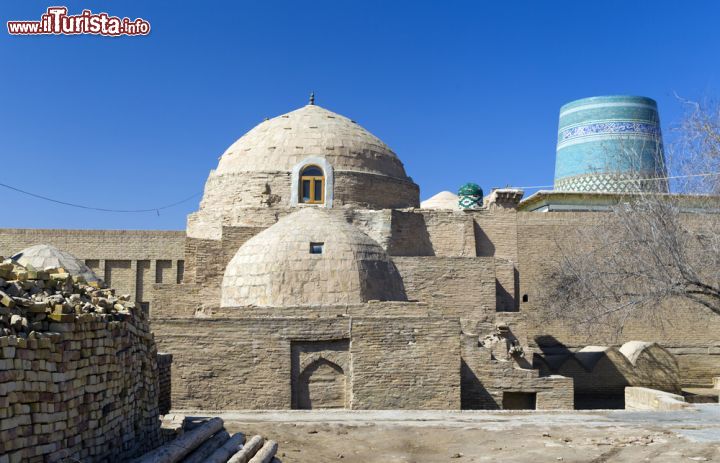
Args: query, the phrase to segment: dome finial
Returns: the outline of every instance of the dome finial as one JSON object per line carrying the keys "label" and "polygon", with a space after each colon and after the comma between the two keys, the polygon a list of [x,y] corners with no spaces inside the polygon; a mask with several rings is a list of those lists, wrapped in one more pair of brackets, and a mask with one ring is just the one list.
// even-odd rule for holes
{"label": "dome finial", "polygon": [[315,96],[314,92],[311,92],[310,94],[309,101],[309,105],[314,105],[315,103]]}

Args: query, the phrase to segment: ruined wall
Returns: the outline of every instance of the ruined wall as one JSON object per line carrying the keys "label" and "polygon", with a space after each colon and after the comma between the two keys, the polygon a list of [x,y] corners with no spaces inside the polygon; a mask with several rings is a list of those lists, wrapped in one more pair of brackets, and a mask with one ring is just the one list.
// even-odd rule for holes
{"label": "ruined wall", "polygon": [[185,232],[179,231],[88,230],[36,229],[0,229],[0,256],[8,257],[25,248],[37,244],[50,244],[83,260],[102,279],[110,286],[116,289],[118,294],[130,294],[133,299],[148,307],[153,297],[152,286],[157,283],[178,283],[184,279]]}
{"label": "ruined wall", "polygon": [[[532,395],[535,401],[534,408],[542,410],[572,409],[574,405],[574,388],[572,379],[560,376],[551,376],[549,372],[534,370],[531,362],[534,352],[533,348],[527,345],[527,317],[521,313],[494,312],[477,319],[462,319],[461,351],[462,359],[461,376],[462,380],[461,397],[462,409],[501,409],[513,404],[504,404],[506,393],[513,395],[528,396]],[[499,338],[499,343],[492,345],[486,345],[488,335],[495,335],[498,326],[508,327],[506,337]],[[524,356],[516,357],[510,356],[509,347],[514,339],[523,348]]]}
{"label": "ruined wall", "polygon": [[631,340],[655,341],[675,355],[680,367],[680,376],[684,387],[709,385],[712,377],[720,374],[720,317],[696,307],[690,306],[685,300],[669,300],[656,308],[660,318],[666,320],[664,326],[653,325],[642,321],[627,321],[620,339],[609,339],[596,333],[586,333],[559,321],[546,320],[543,316],[543,307],[538,303],[544,291],[543,280],[550,272],[553,264],[560,255],[558,244],[580,227],[586,226],[598,217],[597,213],[568,212],[556,213],[542,213],[518,212],[518,238],[520,311],[527,314],[531,343],[537,344],[541,350],[551,353],[557,352],[554,346],[560,346],[572,350],[589,345],[618,345]]}
{"label": "ruined wall", "polygon": [[[293,403],[293,343],[350,341],[350,365],[342,370],[352,391],[351,408],[459,408],[459,326],[456,322],[431,318],[388,318],[338,317],[329,318],[218,318],[196,319],[154,319],[153,324],[160,350],[173,353],[172,384],[172,400],[174,408],[221,409],[290,409]],[[407,387],[404,391],[397,388],[399,384]]]}
{"label": "ruined wall", "polygon": [[478,339],[474,336],[462,336],[462,409],[504,409],[503,404],[505,393],[512,393],[535,394],[535,409],[542,410],[570,410],[574,408],[574,401],[573,378],[558,376],[541,376],[538,370],[527,368],[522,369],[513,361],[501,362],[494,359],[489,350],[478,346]]}
{"label": "ruined wall", "polygon": [[160,443],[160,422],[158,418],[158,375],[155,344],[146,321],[127,317],[123,320],[114,320],[112,315],[84,314],[67,323],[49,323],[50,332],[31,332],[27,339],[14,336],[0,336],[0,461],[118,461],[141,454]]}

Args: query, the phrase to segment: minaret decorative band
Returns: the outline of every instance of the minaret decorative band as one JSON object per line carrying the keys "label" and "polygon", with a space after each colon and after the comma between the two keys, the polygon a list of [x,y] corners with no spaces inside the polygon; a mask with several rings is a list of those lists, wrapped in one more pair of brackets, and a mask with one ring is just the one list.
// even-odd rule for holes
{"label": "minaret decorative band", "polygon": [[646,191],[667,191],[667,181],[658,177],[666,177],[666,173],[658,111],[656,102],[650,98],[634,96],[607,96],[587,98],[571,102],[561,107],[556,155],[555,190],[578,192],[614,192],[618,193]]}

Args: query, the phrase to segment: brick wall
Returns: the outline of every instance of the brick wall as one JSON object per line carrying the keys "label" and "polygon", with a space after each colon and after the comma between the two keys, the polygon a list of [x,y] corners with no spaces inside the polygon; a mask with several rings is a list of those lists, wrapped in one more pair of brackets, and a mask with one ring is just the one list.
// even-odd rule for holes
{"label": "brick wall", "polygon": [[69,323],[50,323],[50,333],[32,332],[27,339],[10,336],[0,337],[0,462],[17,461],[81,461],[85,462],[120,461],[142,454],[160,443],[160,422],[158,418],[158,375],[155,344],[146,321],[129,318],[124,321],[111,321],[111,316],[86,314]]}
{"label": "brick wall", "polygon": [[389,243],[388,250],[391,255],[408,256],[439,256],[468,257],[476,255],[476,249],[473,220],[471,215],[460,211],[449,211],[415,209],[404,211],[393,211],[392,218],[392,235]]}
{"label": "brick wall", "polygon": [[654,341],[676,355],[680,368],[680,375],[683,387],[709,386],[712,377],[720,375],[720,350],[713,347],[720,345],[720,317],[682,300],[667,300],[656,308],[657,318],[665,321],[662,326],[641,320],[628,320],[623,327],[623,332],[619,338],[608,337],[601,332],[587,333],[565,324],[561,320],[548,322],[543,315],[543,307],[537,304],[545,290],[542,283],[560,254],[559,244],[574,234],[575,230],[584,227],[598,219],[600,213],[565,212],[559,213],[542,213],[522,212],[517,214],[518,230],[519,280],[520,310],[528,315],[529,342],[539,344],[541,349],[552,349],[553,345],[561,344],[572,350],[588,345],[618,345],[631,340]]}
{"label": "brick wall", "polygon": [[402,277],[408,299],[424,302],[440,311],[444,315],[465,318],[480,318],[496,310],[496,283],[494,258],[439,257],[395,257],[393,259]]}
{"label": "brick wall", "polygon": [[[525,314],[514,312],[491,312],[480,318],[461,320],[462,332],[461,340],[462,350],[461,376],[462,380],[461,397],[463,409],[502,409],[504,393],[536,394],[536,409],[572,409],[574,404],[573,397],[573,382],[571,378],[551,377],[549,373],[531,369],[534,349],[527,345],[528,337],[527,318]],[[500,344],[497,348],[489,349],[479,344],[488,335],[495,333],[498,325],[509,326],[509,337],[518,341],[524,349],[524,357],[507,359],[506,344]]]}
{"label": "brick wall", "polygon": [[291,340],[326,340],[349,339],[350,324],[349,319],[317,319],[313,320],[268,318],[264,319],[191,319],[153,320],[153,328],[158,340],[159,349],[173,354],[172,383],[172,404],[176,409],[291,409]]}
{"label": "brick wall", "polygon": [[0,229],[0,256],[10,256],[27,247],[38,244],[49,244],[68,252],[81,259],[100,277],[117,290],[117,294],[130,294],[132,298],[147,307],[153,297],[152,285],[156,283],[177,283],[182,277],[184,263],[185,241],[185,233],[181,231],[88,230],[36,229]]}
{"label": "brick wall", "polygon": [[478,346],[478,338],[474,336],[463,336],[462,345],[462,409],[502,409],[505,392],[514,393],[536,394],[536,410],[574,409],[573,379],[560,376],[541,376],[538,371],[527,367],[520,369],[513,359],[504,363],[493,359],[489,350]]}
{"label": "brick wall", "polygon": [[460,349],[459,340],[460,326],[458,320],[418,318],[399,318],[395,319],[370,318],[366,319],[353,319],[351,336],[353,408],[360,409],[460,409]]}
{"label": "brick wall", "polygon": [[[174,408],[219,409],[286,409],[292,407],[291,345],[295,342],[350,340],[352,364],[347,382],[352,381],[352,408],[442,408],[459,409],[459,322],[433,318],[368,318],[334,317],[330,318],[223,318],[201,319],[154,319],[153,324],[160,350],[173,353],[172,384],[172,400]],[[405,389],[397,388],[400,383]]]}

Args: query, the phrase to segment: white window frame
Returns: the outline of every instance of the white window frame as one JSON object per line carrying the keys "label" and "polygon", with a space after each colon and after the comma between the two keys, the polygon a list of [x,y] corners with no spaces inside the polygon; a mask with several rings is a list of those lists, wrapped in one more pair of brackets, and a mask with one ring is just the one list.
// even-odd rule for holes
{"label": "white window frame", "polygon": [[[291,186],[290,205],[294,207],[299,205],[332,208],[333,200],[334,178],[332,166],[328,163],[326,159],[321,157],[309,157],[304,159],[293,167],[291,175]],[[322,169],[324,174],[324,202],[320,204],[303,203],[299,201],[299,183],[301,174],[305,167],[311,165],[315,165]]]}

